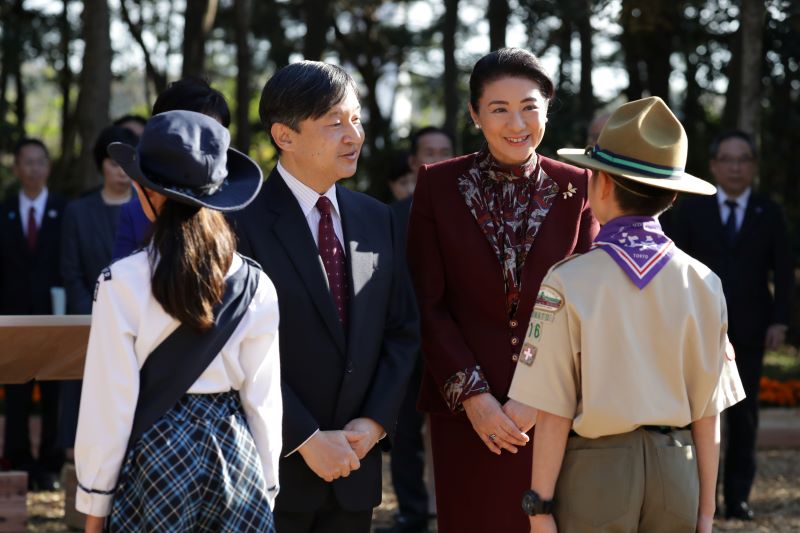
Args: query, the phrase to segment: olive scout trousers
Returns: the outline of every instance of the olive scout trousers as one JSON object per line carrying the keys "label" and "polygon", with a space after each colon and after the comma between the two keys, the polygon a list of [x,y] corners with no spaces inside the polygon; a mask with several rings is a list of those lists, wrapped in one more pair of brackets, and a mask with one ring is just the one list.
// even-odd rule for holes
{"label": "olive scout trousers", "polygon": [[584,438],[574,434],[569,438],[565,456],[556,486],[554,515],[559,531],[570,533],[595,532],[645,532],[650,533],[695,532],[699,498],[699,481],[695,451],[690,430],[663,428],[640,428],[628,433],[592,439]]}

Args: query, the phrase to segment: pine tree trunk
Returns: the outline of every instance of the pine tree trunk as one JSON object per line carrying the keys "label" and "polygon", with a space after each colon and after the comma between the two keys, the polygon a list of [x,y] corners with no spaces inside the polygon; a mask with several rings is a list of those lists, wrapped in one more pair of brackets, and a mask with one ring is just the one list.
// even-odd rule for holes
{"label": "pine tree trunk", "polygon": [[761,119],[761,81],[762,67],[763,31],[766,11],[764,0],[742,0],[742,7],[740,15],[740,24],[742,35],[742,42],[748,44],[741,49],[741,92],[739,96],[737,127],[758,136]]}
{"label": "pine tree trunk", "polygon": [[317,61],[321,59],[327,45],[327,33],[331,26],[331,4],[330,0],[305,0],[303,6],[306,28],[306,34],[303,40],[303,55],[305,59]]}
{"label": "pine tree trunk", "polygon": [[458,117],[460,106],[457,87],[458,81],[458,71],[455,59],[455,38],[458,25],[458,0],[445,0],[445,11],[443,21],[443,30],[442,43],[444,55],[444,88],[445,120],[443,128],[456,142],[455,153],[460,153],[460,137],[457,133]]}
{"label": "pine tree trunk", "polygon": [[98,173],[95,166],[92,151],[95,140],[100,131],[108,125],[111,82],[111,53],[109,11],[107,0],[84,0],[83,18],[83,37],[85,44],[83,63],[79,84],[80,90],[76,110],[76,116],[81,147],[76,179],[76,183],[82,190],[99,184]]}
{"label": "pine tree trunk", "polygon": [[496,50],[506,46],[506,33],[509,15],[510,15],[510,8],[507,0],[489,0],[487,12],[487,18],[489,23],[490,51]]}
{"label": "pine tree trunk", "polygon": [[213,27],[217,12],[218,0],[188,0],[186,4],[183,46],[183,63],[182,76],[202,77],[204,72],[205,54],[205,45],[207,37]]}
{"label": "pine tree trunk", "polygon": [[251,93],[252,63],[252,56],[249,43],[251,13],[252,15],[252,0],[234,0],[236,34],[237,68],[236,103],[236,134],[235,145],[241,152],[248,153],[251,142],[251,129],[249,117],[249,112]]}

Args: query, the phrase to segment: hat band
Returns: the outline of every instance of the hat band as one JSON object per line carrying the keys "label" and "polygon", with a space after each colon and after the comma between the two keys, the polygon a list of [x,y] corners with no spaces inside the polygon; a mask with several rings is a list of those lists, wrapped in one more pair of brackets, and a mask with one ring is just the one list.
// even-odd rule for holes
{"label": "hat band", "polygon": [[147,178],[155,184],[167,190],[175,192],[197,199],[213,195],[223,189],[228,185],[228,181],[227,177],[220,181],[215,183],[209,183],[195,187],[183,187],[170,182],[169,178],[158,172],[149,170],[143,160],[140,167]]}
{"label": "hat band", "polygon": [[685,167],[674,167],[658,165],[638,160],[600,148],[598,144],[586,149],[586,155],[605,164],[616,167],[622,170],[635,171],[656,178],[677,178],[682,177],[685,173]]}

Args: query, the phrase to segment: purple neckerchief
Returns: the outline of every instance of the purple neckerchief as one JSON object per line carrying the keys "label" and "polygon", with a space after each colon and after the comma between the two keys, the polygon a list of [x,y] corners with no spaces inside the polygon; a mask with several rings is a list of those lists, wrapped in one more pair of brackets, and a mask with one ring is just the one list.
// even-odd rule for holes
{"label": "purple neckerchief", "polygon": [[643,289],[669,261],[673,255],[675,247],[673,241],[664,234],[659,222],[655,217],[641,216],[623,216],[614,219],[603,225],[596,237],[592,246],[603,249],[622,269],[639,289]]}

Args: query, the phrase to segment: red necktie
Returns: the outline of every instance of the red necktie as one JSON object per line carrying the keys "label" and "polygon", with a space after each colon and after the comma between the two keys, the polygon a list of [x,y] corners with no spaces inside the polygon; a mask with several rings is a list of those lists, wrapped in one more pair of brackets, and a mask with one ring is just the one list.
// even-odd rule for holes
{"label": "red necktie", "polygon": [[329,287],[341,322],[346,331],[347,318],[348,284],[344,253],[342,246],[335,234],[331,213],[332,203],[326,196],[321,196],[316,205],[321,216],[319,224],[318,241],[318,247],[320,255],[323,261],[329,284]]}
{"label": "red necktie", "polygon": [[29,250],[32,251],[35,249],[38,235],[38,230],[35,213],[35,209],[32,205],[29,209],[28,217],[27,232],[27,241]]}

